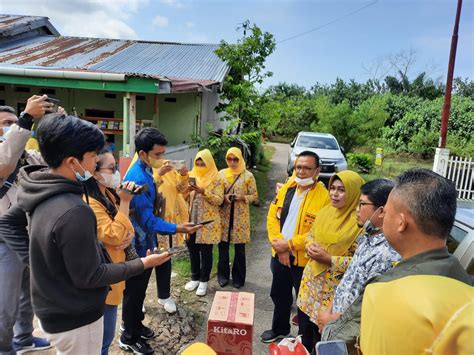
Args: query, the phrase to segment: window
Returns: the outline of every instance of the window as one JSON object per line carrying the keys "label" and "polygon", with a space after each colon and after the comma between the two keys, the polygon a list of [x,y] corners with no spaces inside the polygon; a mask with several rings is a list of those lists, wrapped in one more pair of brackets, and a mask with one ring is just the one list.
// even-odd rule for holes
{"label": "window", "polygon": [[116,94],[110,93],[106,93],[105,92],[104,97],[110,99],[114,99],[116,98]]}
{"label": "window", "polygon": [[56,91],[55,89],[47,88],[43,88],[43,90],[42,88],[40,92],[42,96],[44,94],[49,95],[56,95]]}
{"label": "window", "polygon": [[26,103],[22,102],[21,103],[17,103],[17,114],[19,115],[26,107]]}
{"label": "window", "polygon": [[338,150],[338,146],[336,142],[333,138],[328,137],[308,136],[304,135],[300,136],[296,145],[299,146],[303,147],[321,149]]}
{"label": "window", "polygon": [[165,102],[174,103],[178,102],[177,101],[177,99],[172,97],[168,97],[164,99]]}
{"label": "window", "polygon": [[137,95],[136,98],[137,101],[145,101],[146,99],[146,97],[142,95]]}
{"label": "window", "polygon": [[4,85],[0,85],[0,91],[5,91],[5,86]]}
{"label": "window", "polygon": [[114,111],[110,111],[95,109],[86,109],[85,112],[85,116],[91,117],[108,118],[114,118]]}
{"label": "window", "polygon": [[14,91],[17,92],[29,93],[30,92],[30,88],[28,87],[15,87]]}

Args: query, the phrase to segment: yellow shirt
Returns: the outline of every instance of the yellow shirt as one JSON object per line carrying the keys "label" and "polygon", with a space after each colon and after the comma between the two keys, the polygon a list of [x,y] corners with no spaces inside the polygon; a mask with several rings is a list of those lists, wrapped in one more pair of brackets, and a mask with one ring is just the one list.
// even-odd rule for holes
{"label": "yellow shirt", "polygon": [[[249,204],[254,203],[258,201],[258,196],[255,178],[251,172],[244,170],[232,187],[229,193],[244,196],[245,201],[234,201],[233,225],[232,226],[230,242],[233,243],[246,243],[250,242],[250,213]],[[229,231],[230,213],[231,205],[225,203],[221,208],[222,236],[222,240],[228,241]],[[235,180],[229,181],[226,177],[226,169],[223,169],[218,173],[224,182],[225,191],[227,191]]]}
{"label": "yellow shirt", "polygon": [[[329,194],[323,183],[319,182],[312,187],[309,191],[301,204],[298,216],[298,221],[295,234],[291,241],[295,258],[294,264],[302,267],[309,261],[305,254],[305,242],[307,234],[311,229],[315,220],[317,212],[324,207],[329,204]],[[276,198],[270,205],[267,217],[267,224],[268,238],[271,243],[275,239],[285,239],[281,233],[280,217],[285,197],[289,188],[297,186],[294,180],[290,180],[281,187]],[[275,252],[272,248],[272,256],[275,256]]]}
{"label": "yellow shirt", "polygon": [[451,278],[435,275],[414,275],[388,282],[375,283],[368,285],[364,293],[362,308],[360,345],[364,355],[387,355],[391,354],[416,355],[414,354],[463,355],[474,354],[474,290],[471,286]]}
{"label": "yellow shirt", "polygon": [[[130,233],[134,234],[134,229],[128,216],[119,211],[113,219],[109,215],[105,206],[93,198],[89,197],[89,205],[93,210],[97,220],[97,234],[98,238],[104,245],[109,255],[114,263],[125,262],[125,254],[123,250],[113,248],[116,246],[122,244]],[[106,304],[111,305],[119,305],[122,301],[125,282],[123,281],[112,285],[106,300]],[[107,193],[110,200],[115,202],[114,196],[108,192]],[[119,207],[117,204],[117,210]]]}
{"label": "yellow shirt", "polygon": [[[192,220],[192,222],[200,222],[210,220],[214,222],[204,225],[202,229],[201,229],[196,232],[196,244],[217,244],[221,241],[222,231],[220,212],[220,205],[222,204],[224,197],[224,181],[217,175],[215,179],[206,187],[204,192],[202,195],[191,191],[190,198],[190,216],[195,216],[196,220]],[[197,208],[197,210],[192,210]]]}

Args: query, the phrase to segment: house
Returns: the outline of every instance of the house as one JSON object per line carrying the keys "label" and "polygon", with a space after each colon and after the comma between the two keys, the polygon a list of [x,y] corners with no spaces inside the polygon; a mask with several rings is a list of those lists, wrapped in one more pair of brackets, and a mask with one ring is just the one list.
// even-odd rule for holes
{"label": "house", "polygon": [[148,126],[156,127],[166,135],[170,143],[169,152],[176,152],[183,160],[183,153],[189,159],[195,152],[188,147],[194,135],[206,135],[208,123],[216,129],[222,128],[222,122],[214,109],[219,100],[219,90],[229,69],[228,65],[220,60],[214,52],[218,46],[213,44],[194,44],[61,36],[46,17],[11,15],[0,15],[0,103],[14,106],[19,113],[23,108],[27,98],[34,94],[44,94],[60,100],[60,104],[70,113],[97,124],[116,146],[122,156],[134,154],[134,135],[138,129]]}

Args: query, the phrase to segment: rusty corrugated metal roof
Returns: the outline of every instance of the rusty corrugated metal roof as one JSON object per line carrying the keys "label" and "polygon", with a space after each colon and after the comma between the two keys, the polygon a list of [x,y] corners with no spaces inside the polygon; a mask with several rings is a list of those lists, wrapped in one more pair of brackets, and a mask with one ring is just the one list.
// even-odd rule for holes
{"label": "rusty corrugated metal roof", "polygon": [[59,35],[59,33],[49,21],[48,17],[36,16],[13,15],[5,14],[0,14],[0,38],[4,38],[40,28],[43,28],[47,34],[55,35]]}
{"label": "rusty corrugated metal roof", "polygon": [[58,36],[38,36],[32,38],[8,44],[4,46],[0,45],[0,63],[32,67],[47,67],[51,68],[92,70],[104,72],[123,73],[132,76],[159,78],[167,77],[181,79],[206,80],[218,82],[222,82],[228,69],[227,65],[218,58],[214,51],[219,46],[211,44],[194,44],[138,41]]}

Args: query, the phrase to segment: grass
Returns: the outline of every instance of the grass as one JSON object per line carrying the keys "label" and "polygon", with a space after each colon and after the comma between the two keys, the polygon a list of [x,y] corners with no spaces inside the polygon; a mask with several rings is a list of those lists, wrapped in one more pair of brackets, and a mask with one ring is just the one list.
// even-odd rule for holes
{"label": "grass", "polygon": [[[431,169],[433,164],[432,160],[425,160],[418,158],[406,156],[404,157],[389,156],[384,159],[382,167],[375,167],[371,173],[361,173],[361,175],[366,181],[370,181],[377,178],[387,178],[391,179],[403,172],[409,169],[417,167],[418,168],[424,168]],[[350,166],[349,165],[349,169],[357,170]]]}
{"label": "grass", "polygon": [[[264,157],[256,169],[251,170],[256,180],[257,188],[259,195],[259,206],[250,206],[250,221],[252,230],[262,217],[263,219],[266,212],[265,208],[261,208],[265,205],[265,198],[268,192],[269,187],[268,184],[268,173],[271,169],[271,165],[270,161],[275,151],[274,147],[264,146]],[[176,272],[179,277],[189,279],[191,275],[189,259],[188,255],[182,255],[172,259],[173,271]],[[218,251],[218,247],[216,245],[213,249],[213,266],[211,274],[211,277],[217,273]],[[234,254],[234,249],[231,245],[230,250],[230,260],[233,260]]]}

